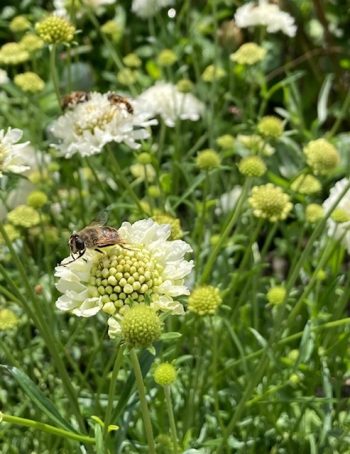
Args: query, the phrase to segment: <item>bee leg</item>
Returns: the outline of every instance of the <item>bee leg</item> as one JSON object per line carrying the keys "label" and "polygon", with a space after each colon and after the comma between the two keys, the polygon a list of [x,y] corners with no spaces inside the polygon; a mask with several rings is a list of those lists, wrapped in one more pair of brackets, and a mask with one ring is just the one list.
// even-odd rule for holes
{"label": "bee leg", "polygon": [[94,249],[94,250],[102,254],[104,254],[104,252],[97,248]]}

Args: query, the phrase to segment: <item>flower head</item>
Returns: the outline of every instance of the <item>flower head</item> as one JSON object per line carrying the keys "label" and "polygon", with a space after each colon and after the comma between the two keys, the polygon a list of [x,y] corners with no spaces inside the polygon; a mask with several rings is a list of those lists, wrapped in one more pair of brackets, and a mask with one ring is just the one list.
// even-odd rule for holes
{"label": "flower head", "polygon": [[43,40],[40,37],[33,33],[27,33],[27,34],[23,36],[19,43],[23,49],[30,53],[34,52],[43,48],[45,44]]}
{"label": "flower head", "polygon": [[238,63],[242,65],[253,65],[261,61],[265,58],[267,50],[252,42],[250,43],[246,43],[242,45],[239,49],[230,55],[230,59],[234,62]]}
{"label": "flower head", "polygon": [[189,311],[197,314],[202,316],[207,315],[213,315],[222,302],[222,300],[219,289],[215,287],[208,285],[198,287],[192,291],[188,299],[188,307]]}
{"label": "flower head", "polygon": [[11,21],[9,25],[9,27],[11,31],[16,33],[25,31],[30,28],[31,24],[29,20],[24,16],[20,15],[21,16],[15,16]]}
{"label": "flower head", "polygon": [[208,82],[213,82],[213,81],[222,79],[226,75],[226,71],[220,66],[210,65],[203,70],[202,77],[203,81]]}
{"label": "flower head", "polygon": [[175,368],[171,363],[165,362],[156,366],[153,373],[153,377],[156,383],[162,386],[168,386],[172,384],[176,379],[177,373]]}
{"label": "flower head", "polygon": [[305,217],[307,222],[311,223],[315,223],[317,222],[324,217],[325,211],[324,213],[324,209],[321,205],[313,203],[308,205],[307,204],[305,211]]}
{"label": "flower head", "polygon": [[19,205],[8,213],[8,220],[14,225],[19,227],[28,228],[38,225],[40,221],[40,217],[38,212],[34,208],[24,205]]}
{"label": "flower head", "polygon": [[269,183],[267,184],[253,187],[249,201],[250,204],[253,209],[254,215],[259,218],[267,219],[271,222],[274,222],[285,219],[288,215],[292,208],[292,203],[291,203],[288,195],[283,192],[281,188]]}
{"label": "flower head", "polygon": [[281,136],[283,132],[284,126],[283,128],[283,123],[278,117],[272,116],[264,116],[259,122],[257,128],[260,134],[264,136],[265,137],[271,138],[275,138],[275,139]]}
{"label": "flower head", "polygon": [[295,36],[297,28],[293,17],[287,13],[280,10],[277,4],[269,4],[267,0],[260,0],[258,6],[252,2],[247,3],[237,9],[234,18],[237,26],[243,28],[262,25],[267,27],[267,32],[271,33],[275,33],[279,31],[291,37]]}
{"label": "flower head", "polygon": [[23,152],[25,147],[27,147],[29,142],[22,143],[18,144],[17,142],[21,139],[23,133],[20,129],[16,129],[8,128],[7,131],[3,130],[0,130],[0,178],[4,172],[18,173],[22,173],[30,168],[25,164],[26,160]]}
{"label": "flower head", "polygon": [[[142,105],[138,102],[129,101],[114,103],[110,101],[110,94],[102,94],[94,92],[90,94],[90,99],[84,102],[76,104],[73,108],[68,110],[51,125],[50,129],[54,136],[61,141],[58,147],[61,154],[67,158],[69,158],[76,153],[80,153],[83,156],[89,156],[95,154],[100,153],[105,145],[110,142],[125,143],[132,148],[138,148],[139,146],[136,141],[144,139],[149,137],[149,133],[145,128],[150,125],[156,124],[156,120],[151,120],[150,115],[147,111],[142,109]],[[132,106],[132,111],[128,106]]]}
{"label": "flower head", "polygon": [[329,142],[325,139],[321,138],[322,139],[312,140],[306,145],[303,150],[306,156],[307,162],[315,174],[326,175],[333,171],[338,165],[340,161],[340,157],[338,152],[336,148]]}
{"label": "flower head", "polygon": [[215,150],[211,149],[206,149],[199,152],[196,158],[196,164],[200,170],[211,170],[219,167],[221,162],[221,159],[219,155]]}
{"label": "flower head", "polygon": [[137,68],[141,66],[142,65],[142,61],[139,56],[135,53],[128,53],[123,59],[123,63],[127,66],[133,68]]}
{"label": "flower head", "polygon": [[283,303],[286,297],[286,289],[282,286],[275,286],[270,288],[266,295],[268,302],[272,305],[278,305]]}
{"label": "flower head", "polygon": [[[343,196],[334,210],[331,217],[327,221],[327,232],[329,236],[342,241],[342,243],[350,254],[350,189],[348,189]],[[330,210],[338,199],[340,195],[350,183],[350,178],[344,178],[336,183],[334,187],[331,188],[329,197],[324,201],[323,206],[326,212]]]}
{"label": "flower head", "polygon": [[138,16],[142,18],[148,18],[153,16],[159,12],[163,7],[169,6],[173,4],[173,0],[133,0],[132,5],[132,11]]}
{"label": "flower head", "polygon": [[27,201],[28,205],[36,209],[43,207],[48,201],[48,197],[47,196],[44,192],[40,191],[32,191],[28,196]]}
{"label": "flower head", "polygon": [[171,49],[163,49],[159,54],[157,58],[157,61],[160,66],[169,67],[167,66],[172,66],[177,60],[177,56],[175,52]]}
{"label": "flower head", "polygon": [[3,45],[0,49],[0,64],[11,65],[17,65],[23,63],[29,59],[29,55],[28,51],[23,48],[19,43],[14,42],[10,42]]}
{"label": "flower head", "polygon": [[261,153],[266,156],[271,156],[275,151],[273,147],[270,144],[266,143],[264,139],[260,136],[255,134],[251,135],[247,135],[239,134],[237,137],[238,142],[248,149],[256,153]]}
{"label": "flower head", "polygon": [[225,134],[221,136],[219,136],[216,140],[216,142],[218,146],[225,150],[233,149],[235,144],[235,140],[233,136],[229,134]]}
{"label": "flower head", "polygon": [[156,177],[156,172],[154,168],[151,164],[146,164],[136,163],[130,166],[130,171],[133,176],[136,180],[134,181],[139,182],[144,182],[142,181],[153,182]]}
{"label": "flower head", "polygon": [[243,158],[238,165],[238,168],[240,172],[244,175],[252,177],[259,177],[263,175],[266,171],[266,166],[263,160],[258,156],[248,156],[244,158]]}
{"label": "flower head", "polygon": [[10,330],[14,328],[18,325],[19,321],[18,317],[17,316],[12,310],[8,309],[0,309],[0,331],[6,331]]}
{"label": "flower head", "polygon": [[93,250],[88,249],[83,258],[77,260],[65,266],[57,266],[56,275],[59,279],[57,287],[62,294],[56,304],[60,310],[69,311],[78,316],[89,317],[94,315],[101,310],[112,316],[109,322],[109,334],[113,337],[121,332],[120,322],[128,310],[138,304],[145,304],[157,311],[162,311],[175,314],[183,314],[183,307],[175,298],[190,293],[184,283],[184,279],[191,271],[193,263],[184,259],[184,255],[191,250],[190,246],[181,240],[169,241],[170,231],[170,225],[158,225],[152,220],[142,220],[132,224],[124,222],[117,232],[125,243],[126,247],[114,246],[104,249],[103,255]]}
{"label": "flower head", "polygon": [[189,93],[181,93],[176,86],[170,83],[163,82],[159,82],[142,93],[138,99],[140,103],[144,105],[146,109],[154,115],[160,115],[167,126],[174,127],[177,119],[196,121],[200,118],[204,110],[204,106],[196,97]]}
{"label": "flower head", "polygon": [[162,332],[162,322],[154,309],[144,304],[140,304],[134,306],[127,310],[121,322],[121,333],[124,340],[129,347],[141,347],[145,348],[151,346],[160,336]]}
{"label": "flower head", "polygon": [[309,195],[316,193],[320,191],[322,187],[320,181],[312,175],[299,175],[299,176],[295,178],[291,185],[291,189],[302,194]]}
{"label": "flower head", "polygon": [[73,40],[75,32],[75,28],[67,19],[55,15],[51,15],[36,24],[35,28],[40,38],[42,38],[47,44],[68,43]]}
{"label": "flower head", "polygon": [[15,84],[24,91],[26,92],[35,93],[39,92],[43,90],[45,85],[44,81],[39,77],[36,73],[28,71],[28,72],[17,74],[14,79]]}

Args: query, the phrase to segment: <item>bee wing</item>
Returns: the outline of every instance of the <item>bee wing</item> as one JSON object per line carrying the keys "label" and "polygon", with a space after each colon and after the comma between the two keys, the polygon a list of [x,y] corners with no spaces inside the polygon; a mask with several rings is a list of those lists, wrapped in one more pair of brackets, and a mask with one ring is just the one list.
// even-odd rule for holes
{"label": "bee wing", "polygon": [[97,247],[104,247],[120,243],[122,242],[118,232],[116,228],[106,226],[101,228],[98,232],[98,237],[96,243]]}
{"label": "bee wing", "polygon": [[105,209],[103,210],[101,210],[97,215],[88,225],[89,227],[92,226],[102,226],[106,225],[109,215],[108,211]]}

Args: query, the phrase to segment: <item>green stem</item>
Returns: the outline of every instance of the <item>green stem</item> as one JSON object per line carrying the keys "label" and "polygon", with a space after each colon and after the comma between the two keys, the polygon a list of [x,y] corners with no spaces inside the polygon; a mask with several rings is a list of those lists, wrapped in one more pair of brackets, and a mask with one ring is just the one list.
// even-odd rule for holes
{"label": "green stem", "polygon": [[220,251],[222,246],[229,235],[233,227],[237,221],[239,217],[242,207],[249,189],[249,184],[247,179],[243,187],[242,192],[238,201],[235,207],[232,212],[230,217],[227,223],[224,227],[219,240],[216,244],[211,253],[205,266],[203,271],[201,280],[202,284],[206,282],[211,272],[214,265],[216,259]]}
{"label": "green stem", "polygon": [[140,401],[141,410],[143,418],[145,431],[149,449],[149,454],[156,454],[155,446],[151,421],[150,415],[146,398],[145,389],[141,370],[137,354],[134,348],[130,352],[130,357],[135,376],[137,386],[139,395]]}
{"label": "green stem", "polygon": [[59,87],[59,82],[57,74],[56,63],[56,44],[53,44],[50,48],[50,69],[52,81],[58,104],[61,110],[61,97]]}
{"label": "green stem", "polygon": [[124,188],[133,200],[141,212],[144,213],[144,210],[140,202],[138,197],[129,183],[126,177],[125,177],[121,168],[118,161],[115,156],[112,150],[110,148],[110,155],[113,162],[114,167],[117,173],[117,177]]}
{"label": "green stem", "polygon": [[172,439],[173,445],[173,450],[174,454],[178,454],[178,440],[175,421],[174,414],[172,406],[171,395],[170,386],[164,386],[164,389],[166,404],[169,420]]}
{"label": "green stem", "polygon": [[34,311],[26,302],[24,303],[41,333],[50,352],[62,380],[63,385],[68,395],[73,407],[75,415],[79,424],[80,430],[85,431],[85,426],[84,421],[81,415],[76,393],[72,384],[65,365],[57,349],[57,345],[58,343],[53,334],[48,327],[45,319],[40,308],[41,304],[38,300],[28,279],[27,273],[12,244],[4,228],[2,223],[0,223],[0,232],[7,246],[15,264],[18,270],[27,293],[27,296],[34,306]]}
{"label": "green stem", "polygon": [[109,424],[110,424],[113,407],[117,379],[123,358],[123,351],[122,347],[118,344],[116,357],[111,377],[108,398],[108,403],[106,411],[104,423],[105,425],[105,434],[107,433]]}
{"label": "green stem", "polygon": [[95,444],[95,439],[90,437],[79,434],[62,429],[37,421],[20,417],[0,413],[0,422],[5,422],[9,423],[32,428],[38,430],[57,436],[74,440],[78,442],[89,444]]}

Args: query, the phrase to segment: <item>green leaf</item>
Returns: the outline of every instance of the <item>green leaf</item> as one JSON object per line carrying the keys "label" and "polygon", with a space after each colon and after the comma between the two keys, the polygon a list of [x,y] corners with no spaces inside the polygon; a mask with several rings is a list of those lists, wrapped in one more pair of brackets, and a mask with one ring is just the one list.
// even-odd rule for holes
{"label": "green leaf", "polygon": [[22,371],[15,367],[0,364],[0,367],[11,374],[26,394],[37,407],[52,421],[57,425],[67,430],[77,433],[77,432],[61,415],[53,403],[46,397],[32,380]]}
{"label": "green leaf", "polygon": [[182,335],[182,334],[178,332],[166,332],[168,333],[163,333],[160,338],[160,340],[165,341],[170,341],[178,339],[183,336]]}
{"label": "green leaf", "polygon": [[328,114],[328,110],[327,106],[329,97],[330,89],[331,91],[332,83],[334,78],[334,74],[328,74],[325,78],[324,82],[321,88],[318,99],[317,108],[317,114],[320,126],[327,118]]}
{"label": "green leaf", "polygon": [[96,424],[94,428],[95,432],[95,439],[96,453],[99,454],[105,454],[105,451],[103,437],[103,432],[101,426],[98,424]]}
{"label": "green leaf", "polygon": [[258,342],[261,346],[261,347],[265,348],[267,344],[267,342],[265,338],[257,331],[253,328],[250,327],[249,329],[255,337]]}

